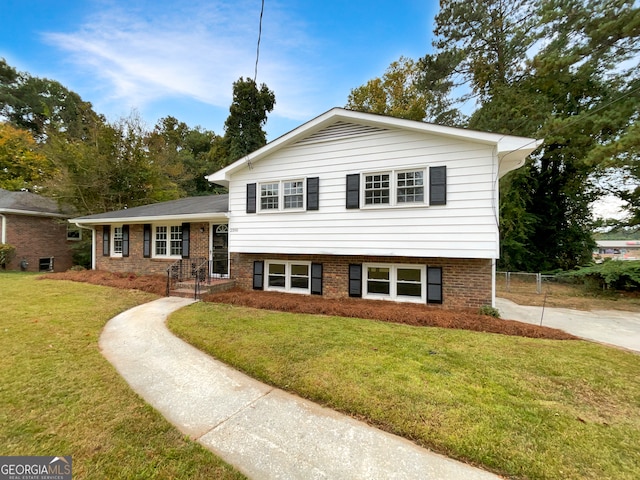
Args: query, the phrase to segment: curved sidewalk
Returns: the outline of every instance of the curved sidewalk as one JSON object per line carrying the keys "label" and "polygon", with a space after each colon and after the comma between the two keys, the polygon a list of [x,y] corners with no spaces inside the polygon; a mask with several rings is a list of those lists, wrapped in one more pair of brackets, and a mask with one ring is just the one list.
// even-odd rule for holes
{"label": "curved sidewalk", "polygon": [[175,337],[165,326],[165,320],[170,313],[194,302],[183,298],[167,297],[136,307],[117,316],[108,322],[100,338],[101,351],[137,393],[158,410],[181,431],[199,442],[252,479],[452,479],[479,480],[501,478],[492,474],[423,449],[404,439],[381,431],[351,418],[259,382],[228,367]]}

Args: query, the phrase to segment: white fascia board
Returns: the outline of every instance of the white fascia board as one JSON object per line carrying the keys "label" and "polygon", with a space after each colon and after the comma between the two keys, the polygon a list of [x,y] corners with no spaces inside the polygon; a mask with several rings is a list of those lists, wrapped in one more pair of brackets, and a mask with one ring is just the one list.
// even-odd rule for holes
{"label": "white fascia board", "polygon": [[10,214],[30,216],[48,217],[59,218],[65,218],[65,219],[69,217],[69,215],[54,213],[43,212],[23,210],[13,209],[0,209],[0,214]]}
{"label": "white fascia board", "polygon": [[503,177],[507,173],[524,165],[526,158],[542,144],[544,140],[538,140],[521,137],[510,137],[505,139],[503,143],[498,145],[499,174],[499,178]]}
{"label": "white fascia board", "polygon": [[228,214],[217,215],[195,214],[185,214],[183,215],[149,216],[143,217],[114,217],[94,219],[85,219],[81,218],[69,219],[69,223],[80,225],[93,225],[116,224],[127,224],[156,223],[163,222],[175,223],[184,222],[207,222],[228,221]]}

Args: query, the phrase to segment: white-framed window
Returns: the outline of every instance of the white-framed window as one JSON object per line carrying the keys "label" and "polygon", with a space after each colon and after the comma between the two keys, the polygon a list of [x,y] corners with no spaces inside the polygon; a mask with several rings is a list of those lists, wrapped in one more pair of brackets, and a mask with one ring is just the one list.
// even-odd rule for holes
{"label": "white-framed window", "polygon": [[300,180],[293,181],[283,181],[283,198],[284,200],[283,205],[284,209],[302,209],[304,206],[304,182]]}
{"label": "white-framed window", "polygon": [[120,257],[123,253],[123,225],[114,225],[112,228],[112,240],[111,244],[112,246],[112,250],[111,255],[115,257]]}
{"label": "white-framed window", "polygon": [[425,174],[424,170],[415,170],[413,171],[408,171],[398,172],[396,175],[396,184],[397,188],[396,193],[397,204],[412,203],[424,203],[424,182]]}
{"label": "white-framed window", "polygon": [[179,258],[182,254],[182,224],[177,225],[156,225],[154,228],[154,245],[153,247],[154,257]]}
{"label": "white-framed window", "polygon": [[377,173],[373,174],[364,174],[364,205],[374,205],[389,204],[391,199],[391,186],[390,181],[391,173]]}
{"label": "white-framed window", "polygon": [[425,186],[426,168],[417,168],[419,169],[396,170],[380,172],[363,173],[363,185],[364,183],[362,204],[366,207],[421,205],[426,203]]}
{"label": "white-framed window", "polygon": [[421,265],[389,264],[363,264],[363,297],[373,299],[385,299],[424,303],[426,302],[427,281],[426,274],[426,267]]}
{"label": "white-framed window", "polygon": [[310,284],[311,262],[270,260],[265,262],[265,273],[266,277],[265,286],[265,290],[274,290],[285,291],[293,293],[299,293],[310,294]]}
{"label": "white-framed window", "polygon": [[290,211],[303,210],[305,207],[305,181],[302,179],[292,179],[287,180],[259,183],[259,206],[261,212]]}
{"label": "white-framed window", "polygon": [[67,240],[72,241],[78,241],[82,239],[82,229],[76,226],[77,225],[67,224]]}
{"label": "white-framed window", "polygon": [[279,183],[266,183],[260,185],[260,210],[279,210]]}

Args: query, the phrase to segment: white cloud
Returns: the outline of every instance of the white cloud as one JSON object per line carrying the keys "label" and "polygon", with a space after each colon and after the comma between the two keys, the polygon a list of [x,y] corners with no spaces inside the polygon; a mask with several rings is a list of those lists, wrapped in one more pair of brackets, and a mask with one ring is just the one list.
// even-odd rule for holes
{"label": "white cloud", "polygon": [[[50,32],[45,34],[46,41],[69,53],[71,61],[102,96],[107,101],[122,107],[143,109],[146,105],[172,98],[184,97],[217,107],[228,108],[231,101],[232,85],[240,76],[253,77],[258,33],[259,2],[191,2],[186,5],[142,1],[128,7],[104,7],[73,32]],[[295,119],[305,119],[320,112],[308,101],[322,95],[314,95],[314,78],[318,78],[317,66],[312,53],[312,44],[303,31],[302,25],[272,4],[266,4],[271,10],[265,13],[258,76],[258,82],[265,82],[276,94],[277,103],[274,114]],[[100,108],[103,101],[94,102]]]}

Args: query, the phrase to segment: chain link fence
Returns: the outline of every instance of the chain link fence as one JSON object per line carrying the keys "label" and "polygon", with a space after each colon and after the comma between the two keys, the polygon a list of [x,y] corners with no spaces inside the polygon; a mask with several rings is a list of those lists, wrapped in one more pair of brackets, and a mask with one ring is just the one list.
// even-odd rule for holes
{"label": "chain link fence", "polygon": [[521,293],[528,294],[533,293],[542,294],[550,284],[556,282],[556,276],[552,275],[544,275],[540,273],[514,272],[496,272],[496,289],[497,293],[503,292],[514,293]]}

